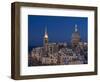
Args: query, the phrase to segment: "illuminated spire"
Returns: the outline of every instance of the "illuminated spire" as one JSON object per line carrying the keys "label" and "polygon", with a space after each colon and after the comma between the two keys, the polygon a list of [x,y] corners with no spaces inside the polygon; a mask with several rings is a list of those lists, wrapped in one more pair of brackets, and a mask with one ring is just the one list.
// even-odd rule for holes
{"label": "illuminated spire", "polygon": [[77,32],[78,31],[77,26],[77,24],[75,24],[75,32]]}
{"label": "illuminated spire", "polygon": [[48,38],[47,27],[46,25],[45,30],[45,34],[44,38]]}

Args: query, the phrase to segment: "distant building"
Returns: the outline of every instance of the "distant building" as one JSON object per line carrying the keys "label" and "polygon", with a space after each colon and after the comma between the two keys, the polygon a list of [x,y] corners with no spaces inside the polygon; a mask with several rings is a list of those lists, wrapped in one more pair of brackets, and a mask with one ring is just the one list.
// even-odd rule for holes
{"label": "distant building", "polygon": [[75,25],[75,30],[73,34],[72,32],[72,38],[71,43],[72,41],[72,47],[76,47],[80,41],[80,35],[77,28],[77,25]]}

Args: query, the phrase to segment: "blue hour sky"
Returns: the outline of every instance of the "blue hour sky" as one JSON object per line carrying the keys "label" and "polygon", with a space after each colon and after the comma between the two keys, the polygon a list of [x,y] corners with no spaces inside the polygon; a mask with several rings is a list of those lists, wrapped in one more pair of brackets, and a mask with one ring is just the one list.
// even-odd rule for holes
{"label": "blue hour sky", "polygon": [[41,16],[35,15],[28,15],[28,47],[37,46],[42,46],[43,44],[43,39],[45,31],[45,28],[47,28],[48,35],[49,39],[49,42],[66,42],[71,43],[71,39],[72,33],[73,33],[75,28],[75,24],[77,24],[78,27],[77,27],[80,34],[81,39],[82,41],[86,41],[87,43],[88,31],[88,18],[86,17],[71,17],[67,16],[69,17],[59,16],[43,16],[39,15]]}

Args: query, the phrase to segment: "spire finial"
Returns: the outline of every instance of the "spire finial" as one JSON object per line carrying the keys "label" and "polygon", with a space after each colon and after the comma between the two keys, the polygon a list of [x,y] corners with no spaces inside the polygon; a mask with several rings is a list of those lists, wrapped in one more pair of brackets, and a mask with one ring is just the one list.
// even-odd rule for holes
{"label": "spire finial", "polygon": [[45,26],[45,33],[47,33],[47,26]]}
{"label": "spire finial", "polygon": [[77,32],[78,31],[77,26],[77,24],[75,24],[75,32]]}

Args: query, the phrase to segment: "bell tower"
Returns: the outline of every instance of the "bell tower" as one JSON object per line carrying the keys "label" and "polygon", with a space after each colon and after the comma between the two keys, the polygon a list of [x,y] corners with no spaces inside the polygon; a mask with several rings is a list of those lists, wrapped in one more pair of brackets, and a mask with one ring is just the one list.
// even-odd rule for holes
{"label": "bell tower", "polygon": [[47,56],[48,50],[48,36],[47,29],[47,25],[45,28],[44,41],[44,47],[46,56]]}
{"label": "bell tower", "polygon": [[44,40],[44,45],[47,44],[48,44],[48,38],[47,27],[45,27],[45,31]]}

